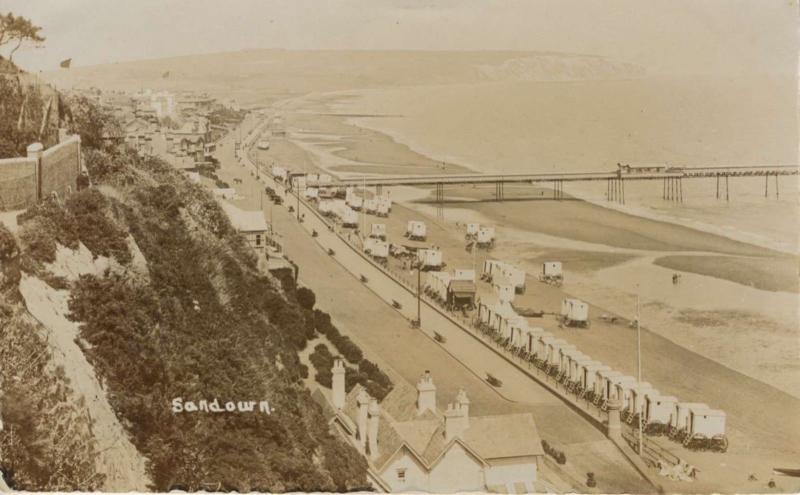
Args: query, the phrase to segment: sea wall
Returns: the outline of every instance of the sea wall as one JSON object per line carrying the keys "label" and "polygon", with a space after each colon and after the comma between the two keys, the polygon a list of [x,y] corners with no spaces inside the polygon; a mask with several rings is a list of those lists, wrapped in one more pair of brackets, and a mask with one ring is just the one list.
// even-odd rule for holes
{"label": "sea wall", "polygon": [[65,136],[60,143],[45,150],[37,142],[28,147],[28,156],[0,160],[0,210],[14,210],[27,208],[38,201],[55,193],[62,199],[77,190],[77,180],[81,170],[81,144],[80,135]]}

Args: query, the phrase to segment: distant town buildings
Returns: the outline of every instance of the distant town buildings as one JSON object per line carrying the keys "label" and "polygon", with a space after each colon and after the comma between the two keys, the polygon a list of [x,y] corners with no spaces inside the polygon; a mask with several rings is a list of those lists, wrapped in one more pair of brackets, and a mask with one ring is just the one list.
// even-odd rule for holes
{"label": "distant town buildings", "polygon": [[460,491],[487,491],[499,493],[527,493],[537,491],[538,470],[544,453],[533,416],[529,413],[476,416],[470,415],[470,402],[463,388],[443,412],[437,406],[436,386],[430,373],[426,371],[417,383],[416,390],[401,382],[379,403],[358,383],[345,395],[346,364],[338,358],[333,366],[332,393],[330,401],[318,389],[313,396],[322,406],[334,428],[368,458],[370,478],[377,488],[393,492],[419,491],[444,493]]}

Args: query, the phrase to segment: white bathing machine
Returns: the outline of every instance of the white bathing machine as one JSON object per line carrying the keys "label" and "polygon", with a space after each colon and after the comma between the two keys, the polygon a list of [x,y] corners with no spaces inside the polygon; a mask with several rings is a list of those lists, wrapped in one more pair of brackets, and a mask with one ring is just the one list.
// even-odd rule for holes
{"label": "white bathing machine", "polygon": [[507,263],[501,263],[501,273],[512,285],[516,293],[521,294],[525,292],[526,284],[526,272],[523,270],[517,267]]}
{"label": "white bathing machine", "polygon": [[451,275],[447,272],[429,272],[427,276],[427,280],[426,292],[440,302],[443,302],[447,300],[448,291],[448,287],[451,280]]}
{"label": "white bathing machine", "polygon": [[575,346],[575,345],[567,343],[567,344],[559,348],[558,353],[558,369],[559,373],[565,376],[568,374],[571,357],[572,353],[579,353]]}
{"label": "white bathing machine", "polygon": [[502,264],[504,263],[498,260],[490,259],[485,259],[483,265],[483,269],[481,275],[481,279],[491,282],[494,277],[499,274],[502,274]]}
{"label": "white bathing machine", "polygon": [[493,245],[495,240],[495,231],[494,227],[485,227],[481,226],[478,231],[476,238],[476,242],[479,247],[489,247]]}
{"label": "white bathing machine", "polygon": [[612,396],[618,399],[621,403],[621,407],[625,408],[627,406],[629,397],[631,393],[632,388],[636,386],[636,379],[633,377],[628,375],[624,375],[614,379],[613,384],[613,389],[611,392]]}
{"label": "white bathing machine", "polygon": [[615,370],[603,370],[597,372],[595,387],[596,386],[595,393],[603,400],[608,400],[614,392],[612,389],[614,386],[614,379],[624,376],[622,373]]}
{"label": "white bathing machine", "polygon": [[548,344],[548,363],[552,368],[559,369],[561,361],[561,350],[565,348],[568,349],[574,349],[575,347],[562,339],[555,339]]}
{"label": "white bathing machine", "polygon": [[542,264],[542,268],[541,279],[544,281],[554,281],[563,279],[562,263],[557,261],[547,261]]}
{"label": "white bathing machine", "polygon": [[561,311],[561,320],[563,324],[567,326],[588,327],[589,321],[589,307],[587,303],[573,298],[566,298],[562,300]]}
{"label": "white bathing machine", "polygon": [[329,200],[321,200],[318,205],[318,209],[323,216],[330,216],[333,212],[333,201]]}
{"label": "white bathing machine", "polygon": [[509,304],[503,301],[498,301],[491,310],[491,315],[489,325],[493,330],[501,331],[505,321],[510,318],[517,315],[516,314]]}
{"label": "white bathing machine", "polygon": [[466,235],[467,239],[476,237],[481,226],[477,223],[467,223],[466,228]]}
{"label": "white bathing machine", "polygon": [[515,291],[513,286],[503,275],[495,275],[492,279],[492,287],[495,293],[500,300],[510,303],[514,301],[515,295]]}
{"label": "white bathing machine", "polygon": [[592,360],[582,365],[581,388],[594,394],[600,388],[595,386],[598,381],[598,373],[602,371],[610,371],[610,367],[596,360]]}
{"label": "white bathing machine", "polygon": [[377,210],[377,207],[378,203],[377,198],[376,199],[375,197],[364,200],[364,210],[369,214],[375,214]]}
{"label": "white bathing machine", "polygon": [[728,449],[728,441],[726,435],[726,412],[714,409],[690,408],[689,412],[688,431],[687,438],[683,441],[684,445],[691,449],[714,450],[724,452]]}
{"label": "white bathing machine", "polygon": [[381,223],[372,223],[371,226],[370,237],[379,239],[386,240],[387,230],[385,224]]}
{"label": "white bathing machine", "polygon": [[315,187],[309,187],[304,190],[304,195],[305,199],[310,200],[315,200],[319,198],[319,190]]}
{"label": "white bathing machine", "polygon": [[528,321],[523,317],[516,314],[506,320],[510,340],[510,344],[517,349],[523,347],[523,334],[526,334],[528,329]]}
{"label": "white bathing machine", "polygon": [[420,265],[421,270],[426,271],[435,270],[439,270],[444,267],[442,251],[435,247],[430,248],[425,248],[417,250],[417,261]]}
{"label": "white bathing machine", "polygon": [[349,206],[354,209],[354,210],[359,211],[362,209],[364,200],[359,196],[353,194],[350,199],[346,201],[348,205]]}
{"label": "white bathing machine", "polygon": [[389,254],[389,246],[386,241],[376,238],[366,238],[364,245],[364,252],[379,261],[383,261],[387,259]]}
{"label": "white bathing machine", "polygon": [[557,340],[553,335],[547,332],[543,332],[537,341],[537,345],[536,350],[537,358],[543,363],[548,363],[548,358],[549,346],[552,341]]}
{"label": "white bathing machine", "polygon": [[690,410],[694,409],[697,411],[710,409],[710,407],[704,403],[692,402],[678,402],[675,406],[675,413],[673,416],[671,426],[674,432],[682,435],[684,434],[688,434],[689,426]]}
{"label": "white bathing machine", "polygon": [[354,228],[358,226],[358,215],[355,211],[348,207],[343,210],[340,218],[343,226],[346,227],[352,227]]}
{"label": "white bathing machine", "polygon": [[587,363],[593,362],[591,357],[581,352],[573,354],[570,358],[568,376],[571,382],[580,383],[583,375],[583,366]]}
{"label": "white bathing machine", "polygon": [[378,200],[376,207],[375,214],[380,217],[387,217],[390,211],[390,201],[384,201],[382,198]]}
{"label": "white bathing machine", "polygon": [[407,223],[406,237],[412,240],[424,241],[427,236],[427,231],[426,224],[421,221],[412,220]]}
{"label": "white bathing machine", "polygon": [[641,415],[643,412],[645,404],[645,395],[649,392],[655,391],[654,387],[648,382],[638,382],[630,390],[626,406],[632,419],[633,415]]}
{"label": "white bathing machine", "polygon": [[527,353],[531,355],[536,352],[536,343],[540,336],[544,335],[545,331],[541,328],[537,327],[529,327],[523,330],[523,337],[522,335],[524,349]]}
{"label": "white bathing machine", "polygon": [[659,430],[652,432],[661,434],[666,432],[675,413],[675,407],[678,402],[677,397],[661,395],[656,390],[652,390],[644,394],[645,400],[645,404],[643,412],[643,417],[645,420],[646,429],[652,430],[655,429]]}

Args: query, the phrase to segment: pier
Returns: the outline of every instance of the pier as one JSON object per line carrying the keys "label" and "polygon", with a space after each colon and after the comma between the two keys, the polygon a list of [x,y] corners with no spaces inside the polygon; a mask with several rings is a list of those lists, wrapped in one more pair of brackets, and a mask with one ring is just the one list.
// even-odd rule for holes
{"label": "pier", "polygon": [[683,202],[683,179],[716,178],[716,198],[730,200],[729,179],[740,177],[765,177],[765,196],[768,196],[770,178],[774,177],[774,188],[776,199],[779,195],[778,176],[798,175],[800,165],[746,166],[694,167],[635,167],[619,165],[618,170],[609,172],[589,172],[538,174],[480,174],[376,176],[337,180],[330,185],[341,187],[374,187],[380,190],[384,187],[397,186],[435,186],[435,202],[444,202],[444,186],[473,185],[495,185],[495,195],[497,202],[505,199],[504,185],[510,184],[552,185],[554,200],[564,199],[564,182],[586,182],[607,181],[607,200],[625,204],[625,185],[627,181],[659,180],[663,182],[662,199]]}

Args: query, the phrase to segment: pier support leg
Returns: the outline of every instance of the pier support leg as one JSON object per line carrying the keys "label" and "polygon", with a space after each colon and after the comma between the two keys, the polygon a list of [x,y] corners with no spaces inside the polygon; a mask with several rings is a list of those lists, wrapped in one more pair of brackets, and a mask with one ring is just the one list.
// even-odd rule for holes
{"label": "pier support leg", "polygon": [[778,175],[776,172],[775,179],[775,189],[776,199],[780,198],[779,197],[778,180]]}
{"label": "pier support leg", "polygon": [[679,202],[683,203],[682,184],[682,178],[680,178],[678,179],[679,187]]}
{"label": "pier support leg", "polygon": [[381,196],[382,194],[382,185],[377,185],[376,188],[376,196]]}
{"label": "pier support leg", "polygon": [[726,199],[726,201],[729,201],[729,176],[726,175],[725,178]]}
{"label": "pier support leg", "polygon": [[719,199],[720,197],[720,188],[719,175],[717,175],[716,178],[716,199]]}
{"label": "pier support leg", "polygon": [[624,204],[625,204],[625,195],[624,180],[622,179],[620,179],[621,185],[622,195],[622,199],[621,203]]}
{"label": "pier support leg", "polygon": [[768,196],[768,182],[769,174],[768,174],[766,175],[765,176],[765,198],[769,197]]}

